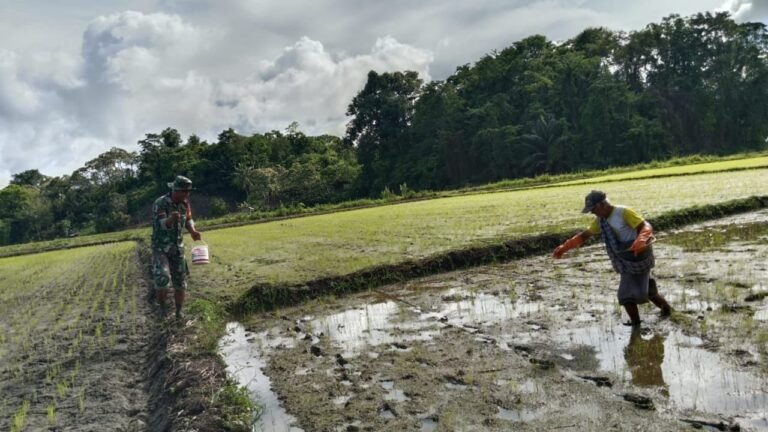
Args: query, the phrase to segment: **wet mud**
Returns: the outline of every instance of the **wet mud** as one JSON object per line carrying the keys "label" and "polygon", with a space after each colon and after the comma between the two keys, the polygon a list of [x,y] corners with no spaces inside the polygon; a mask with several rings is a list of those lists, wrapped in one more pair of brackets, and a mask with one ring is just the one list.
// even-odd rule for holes
{"label": "wet mud", "polygon": [[768,430],[768,260],[768,211],[758,211],[658,234],[655,275],[661,292],[676,310],[670,318],[663,318],[651,303],[640,306],[643,325],[635,330],[621,324],[627,318],[615,299],[619,276],[613,273],[602,245],[587,246],[556,262],[547,255],[452,272],[381,287],[343,298],[321,297],[300,305],[251,316],[240,324],[231,324],[220,348],[229,368],[266,408],[260,428],[279,431],[411,430],[415,431],[590,430]]}

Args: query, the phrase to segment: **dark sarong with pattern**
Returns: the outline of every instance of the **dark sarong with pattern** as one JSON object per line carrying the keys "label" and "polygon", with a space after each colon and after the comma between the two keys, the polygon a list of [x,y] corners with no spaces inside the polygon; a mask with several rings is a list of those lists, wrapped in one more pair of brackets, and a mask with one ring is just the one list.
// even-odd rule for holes
{"label": "dark sarong with pattern", "polygon": [[626,250],[631,246],[632,242],[619,242],[612,228],[606,219],[600,218],[598,220],[600,225],[602,238],[605,244],[606,250],[611,261],[613,268],[617,273],[624,274],[641,274],[649,271],[655,264],[655,260],[652,248],[650,245],[639,256],[635,256],[632,252]]}

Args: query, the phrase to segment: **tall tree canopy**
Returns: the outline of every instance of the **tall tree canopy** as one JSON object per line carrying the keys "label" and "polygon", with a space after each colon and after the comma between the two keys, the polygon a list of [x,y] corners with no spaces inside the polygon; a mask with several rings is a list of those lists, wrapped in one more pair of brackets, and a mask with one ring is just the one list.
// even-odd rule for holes
{"label": "tall tree canopy", "polygon": [[363,168],[360,187],[366,193],[377,192],[387,185],[387,178],[407,149],[404,135],[411,125],[415,102],[418,97],[423,82],[416,72],[400,72],[379,74],[371,70],[366,84],[362,91],[353,99],[346,113],[354,118],[348,125],[345,143],[357,145],[357,159]]}
{"label": "tall tree canopy", "polygon": [[448,79],[421,85],[414,73],[370,74],[365,88],[354,98],[347,114],[355,116],[348,126],[346,141],[357,144],[364,192],[375,196],[384,187],[406,183],[415,188],[448,188],[521,176],[614,166],[695,153],[723,154],[764,148],[768,131],[768,34],[763,23],[735,23],[727,13],[704,13],[685,18],[673,15],[630,34],[590,27],[564,43],[554,44],[542,36],[530,36],[500,51],[488,54],[474,64],[462,66]]}
{"label": "tall tree canopy", "polygon": [[762,23],[736,23],[725,13],[706,13],[685,17],[673,15],[630,34],[592,27],[559,44],[537,34],[460,67],[448,79],[426,83],[414,72],[369,72],[365,86],[351,101],[346,112],[351,117],[344,137],[304,135],[295,121],[284,130],[243,136],[232,129],[223,130],[212,144],[192,135],[185,141],[172,126],[140,139],[138,154],[113,147],[68,175],[51,178],[34,169],[15,174],[9,186],[0,191],[0,244],[43,239],[85,231],[107,231],[146,221],[152,200],[167,190],[166,183],[179,174],[192,178],[196,188],[196,217],[222,213],[238,205],[262,209],[330,203],[400,190],[447,189],[516,177],[609,167],[696,153],[724,154],[765,148],[768,135],[768,32]]}

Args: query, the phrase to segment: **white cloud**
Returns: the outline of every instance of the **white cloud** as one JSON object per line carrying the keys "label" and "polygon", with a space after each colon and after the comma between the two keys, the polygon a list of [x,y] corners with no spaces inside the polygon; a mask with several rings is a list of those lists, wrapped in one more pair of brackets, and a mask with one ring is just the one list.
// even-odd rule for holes
{"label": "white cloud", "polygon": [[210,140],[230,126],[245,134],[285,128],[291,121],[298,121],[306,133],[343,133],[347,105],[364,84],[368,71],[418,70],[422,77],[444,79],[459,66],[535,33],[556,40],[567,39],[590,25],[627,30],[639,29],[672,13],[686,15],[722,7],[741,19],[765,19],[768,0],[646,0],[642,2],[617,2],[613,0],[443,0],[367,2],[348,0],[289,0],[130,0],[50,2],[39,0],[3,0],[0,4],[0,152],[0,188],[6,184],[11,174],[35,167],[52,176],[68,173],[112,146],[133,149],[144,134],[174,126],[185,136],[194,133]]}
{"label": "white cloud", "polygon": [[40,109],[42,96],[33,86],[24,81],[20,73],[16,53],[6,50],[0,50],[0,115],[18,118],[31,116]]}
{"label": "white cloud", "polygon": [[324,48],[320,42],[303,37],[273,61],[263,63],[256,79],[243,83],[230,83],[222,90],[221,99],[237,101],[243,112],[250,113],[250,117],[240,117],[240,127],[246,130],[273,129],[282,129],[292,120],[298,121],[304,130],[312,134],[328,133],[343,134],[346,121],[345,111],[352,98],[364,86],[367,74],[371,70],[382,72],[408,70],[417,71],[424,80],[430,80],[429,67],[433,60],[432,53],[399,42],[390,36],[378,39],[369,53],[355,56],[336,58]]}
{"label": "white cloud", "polygon": [[174,74],[187,69],[210,47],[210,41],[215,38],[215,34],[186,23],[178,16],[157,13],[153,14],[145,14],[130,11],[95,19],[90,24],[84,34],[82,54],[85,64],[86,78],[91,82],[101,82],[123,86],[127,90],[138,90],[143,86],[151,86],[154,73]]}
{"label": "white cloud", "polygon": [[6,50],[0,52],[0,120],[4,126],[0,135],[0,184],[7,183],[10,174],[37,167],[48,176],[66,174],[112,146],[135,150],[137,141],[146,133],[159,131],[166,127],[175,127],[184,135],[195,133],[212,140],[223,130],[231,126],[245,134],[285,128],[291,121],[298,121],[305,132],[312,134],[329,133],[344,134],[346,106],[364,85],[368,71],[416,70],[427,80],[433,56],[430,52],[400,42],[389,36],[377,39],[368,53],[352,55],[329,52],[320,41],[303,36],[270,60],[251,58],[252,68],[222,78],[214,72],[218,69],[205,67],[210,53],[226,48],[227,42],[220,31],[193,25],[174,15],[124,12],[94,19],[84,33],[80,65],[68,57],[39,57],[28,62],[30,66],[45,66],[46,73],[26,76],[19,54]]}
{"label": "white cloud", "polygon": [[725,2],[719,10],[726,11],[730,13],[736,21],[750,21],[754,20],[761,21],[765,21],[768,17],[768,0],[726,0]]}

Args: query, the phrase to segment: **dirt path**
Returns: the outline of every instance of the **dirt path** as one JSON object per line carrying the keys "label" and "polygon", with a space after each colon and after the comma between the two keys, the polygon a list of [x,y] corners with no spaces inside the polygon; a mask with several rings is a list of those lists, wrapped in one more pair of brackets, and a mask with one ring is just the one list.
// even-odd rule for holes
{"label": "dirt path", "polygon": [[[561,262],[539,257],[414,280],[342,299],[320,299],[305,305],[251,318],[240,343],[252,352],[251,367],[261,365],[288,414],[296,419],[293,426],[309,431],[378,430],[690,430],[692,422],[751,430],[768,430],[768,356],[768,307],[764,299],[768,280],[768,212],[757,212],[660,235],[655,273],[662,293],[678,311],[672,319],[662,320],[650,304],[640,308],[645,324],[636,333],[621,325],[622,313],[615,300],[616,281],[601,245],[586,247]],[[292,430],[288,420],[277,418],[274,430]],[[265,395],[268,389],[253,389]]]}

